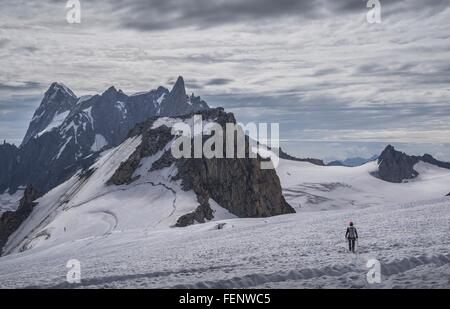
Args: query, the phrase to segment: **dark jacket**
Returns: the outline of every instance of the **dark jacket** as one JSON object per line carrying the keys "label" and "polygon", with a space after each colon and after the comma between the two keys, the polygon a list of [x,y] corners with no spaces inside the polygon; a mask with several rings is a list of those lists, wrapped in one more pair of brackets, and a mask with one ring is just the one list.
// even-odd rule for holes
{"label": "dark jacket", "polygon": [[[347,238],[352,239],[356,239],[358,238],[358,234],[356,228],[353,226],[349,226],[347,229],[345,236]],[[353,231],[351,230],[352,228],[353,230]]]}

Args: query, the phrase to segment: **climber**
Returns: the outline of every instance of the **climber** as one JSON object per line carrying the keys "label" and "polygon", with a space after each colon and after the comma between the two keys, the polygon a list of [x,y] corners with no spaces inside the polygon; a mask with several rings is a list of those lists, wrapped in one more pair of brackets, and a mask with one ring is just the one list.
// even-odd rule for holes
{"label": "climber", "polygon": [[349,251],[355,253],[355,243],[358,238],[358,234],[356,229],[354,226],[353,222],[351,222],[350,221],[349,226],[346,231],[345,237],[347,238],[349,245]]}

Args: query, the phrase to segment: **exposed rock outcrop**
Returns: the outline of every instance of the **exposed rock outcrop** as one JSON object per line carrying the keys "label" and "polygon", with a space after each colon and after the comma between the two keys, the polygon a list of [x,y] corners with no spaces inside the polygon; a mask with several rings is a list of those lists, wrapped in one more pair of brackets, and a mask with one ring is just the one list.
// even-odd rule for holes
{"label": "exposed rock outcrop", "polygon": [[436,159],[430,155],[428,154],[426,154],[421,157],[418,157],[418,159],[424,162],[437,166],[441,168],[450,169],[450,162],[443,162]]}
{"label": "exposed rock outcrop", "polygon": [[38,193],[33,186],[29,186],[24,190],[24,195],[20,202],[18,209],[14,212],[12,211],[8,211],[0,215],[0,254],[9,237],[13,234],[16,230],[28,217],[32,213],[33,208],[38,204],[34,202],[38,197]]}
{"label": "exposed rock outcrop", "polygon": [[436,166],[442,168],[450,169],[450,163],[437,160],[428,154],[421,156],[411,156],[397,150],[389,144],[379,157],[378,160],[379,167],[378,172],[374,175],[386,181],[396,183],[400,183],[406,180],[415,178],[420,174],[413,168],[416,164],[422,161]]}
{"label": "exposed rock outcrop", "polygon": [[187,227],[185,226],[193,225],[195,222],[200,223],[204,223],[208,220],[213,220],[214,216],[213,212],[209,205],[201,204],[203,205],[198,206],[196,210],[193,212],[182,216],[177,220],[176,227]]}
{"label": "exposed rock outcrop", "polygon": [[13,174],[17,166],[18,162],[18,158],[17,154],[19,149],[14,145],[9,144],[5,142],[0,145],[0,188],[4,188],[8,186],[11,181],[12,174]]}
{"label": "exposed rock outcrop", "polygon": [[323,161],[323,160],[312,158],[298,158],[290,155],[285,152],[280,148],[279,149],[279,157],[282,159],[301,162],[308,162],[314,164],[314,165],[325,166],[325,164]]}
{"label": "exposed rock outcrop", "polygon": [[418,172],[414,170],[414,165],[420,161],[416,157],[412,157],[402,152],[396,151],[393,146],[389,145],[381,154],[378,159],[379,168],[378,171],[377,176],[383,180],[394,183],[400,183],[408,179],[412,179],[418,176]]}
{"label": "exposed rock outcrop", "polygon": [[[108,183],[113,184],[123,184],[132,181],[132,176],[142,158],[153,155],[160,151],[165,150],[164,154],[153,164],[151,170],[156,170],[175,165],[179,173],[173,177],[173,181],[181,180],[182,188],[187,191],[192,190],[196,193],[199,206],[194,212],[181,217],[178,221],[177,226],[185,226],[197,222],[201,223],[212,218],[212,212],[209,205],[210,197],[221,206],[239,217],[266,217],[296,212],[286,201],[283,196],[279,179],[274,169],[261,169],[262,157],[249,158],[248,136],[246,139],[246,158],[240,159],[234,158],[187,158],[175,159],[166,145],[176,137],[171,135],[171,128],[164,125],[154,128],[155,117],[139,125],[130,132],[130,136],[143,135],[143,142],[130,157],[127,161],[122,163]],[[226,123],[236,123],[234,115],[220,108],[199,112],[205,120],[214,121],[222,126],[226,137]],[[192,118],[193,114],[176,118],[183,120]],[[209,137],[204,136],[203,144]],[[223,148],[225,157],[225,144]]]}
{"label": "exposed rock outcrop", "polygon": [[121,185],[130,183],[134,180],[132,176],[134,172],[140,164],[142,158],[154,155],[165,147],[174,137],[171,133],[170,129],[164,126],[158,128],[147,130],[141,134],[143,134],[142,143],[125,162],[122,162],[119,168],[115,172],[107,184]]}
{"label": "exposed rock outcrop", "polygon": [[56,116],[69,112],[75,107],[78,99],[72,91],[64,85],[60,83],[54,82],[45,93],[44,97],[39,107],[35,112],[32,120],[28,128],[25,136],[22,142],[22,146],[25,144],[31,139],[47,128],[54,120]]}
{"label": "exposed rock outcrop", "polygon": [[161,115],[170,116],[175,116],[188,114],[197,112],[203,110],[208,109],[208,105],[199,97],[193,95],[187,96],[185,88],[185,84],[184,79],[180,76],[177,80],[172,90],[164,99],[161,105]]}

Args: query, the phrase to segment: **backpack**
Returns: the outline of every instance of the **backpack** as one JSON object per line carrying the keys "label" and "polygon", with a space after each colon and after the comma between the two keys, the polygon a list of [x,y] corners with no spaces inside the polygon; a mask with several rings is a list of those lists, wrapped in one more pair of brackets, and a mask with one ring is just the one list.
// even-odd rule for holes
{"label": "backpack", "polygon": [[356,228],[354,226],[350,226],[348,229],[348,238],[355,239],[356,237]]}

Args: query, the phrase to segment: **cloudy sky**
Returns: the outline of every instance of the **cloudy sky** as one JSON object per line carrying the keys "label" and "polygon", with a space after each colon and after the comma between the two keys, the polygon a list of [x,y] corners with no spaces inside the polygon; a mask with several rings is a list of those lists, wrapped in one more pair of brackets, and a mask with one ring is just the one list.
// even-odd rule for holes
{"label": "cloudy sky", "polygon": [[328,160],[356,156],[370,156],[381,151],[386,144],[391,143],[410,153],[428,152],[450,162],[450,0],[381,0],[382,24],[369,24],[366,19],[367,9],[365,0],[146,0],[81,0],[81,24],[67,24],[65,0],[26,1],[22,0],[0,0],[0,138],[19,144],[34,111],[46,90],[53,81],[63,82],[79,96],[101,92],[113,84],[127,93],[153,89],[160,85],[170,87],[178,75],[183,75],[189,91],[200,95],[212,106],[222,106],[235,113],[241,122],[259,121],[280,123],[282,146],[294,155],[320,157]]}

